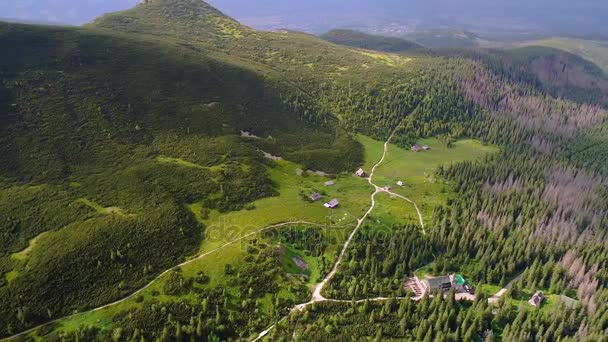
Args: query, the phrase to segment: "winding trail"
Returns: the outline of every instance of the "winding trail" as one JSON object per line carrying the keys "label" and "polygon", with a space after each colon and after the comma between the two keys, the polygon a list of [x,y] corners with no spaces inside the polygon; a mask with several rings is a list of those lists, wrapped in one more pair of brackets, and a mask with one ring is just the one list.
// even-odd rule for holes
{"label": "winding trail", "polygon": [[[376,195],[382,192],[390,192],[380,187],[373,183],[373,177],[376,170],[383,162],[386,156],[388,150],[388,146],[396,131],[396,128],[391,134],[384,144],[382,157],[373,167],[367,180],[370,185],[374,187],[375,190],[370,197],[371,201],[371,204],[369,208],[363,216],[357,220],[357,224],[344,244],[342,249],[332,269],[323,280],[321,283],[317,284],[313,292],[312,299],[307,305],[311,303],[323,301],[328,299],[323,297],[321,293],[326,284],[333,278],[337,271],[340,264],[354,237],[358,232],[364,222],[374,209],[376,205],[376,201],[375,199]],[[421,224],[423,225],[422,216],[419,210],[418,212]],[[401,196],[398,196],[412,203],[414,202]],[[418,210],[417,205],[416,208]]]}
{"label": "winding trail", "polygon": [[[314,303],[322,302],[326,301],[331,302],[353,302],[348,300],[343,300],[327,299],[322,295],[322,291],[325,286],[335,275],[353,239],[358,232],[365,221],[374,209],[376,205],[376,195],[384,192],[404,200],[414,205],[424,234],[426,235],[422,214],[416,203],[410,199],[398,194],[396,194],[384,188],[380,187],[373,182],[373,177],[376,170],[385,160],[388,150],[388,146],[397,131],[397,127],[384,143],[383,153],[381,158],[373,167],[367,180],[370,185],[374,187],[374,192],[370,195],[371,202],[370,207],[362,217],[357,220],[357,224],[344,244],[342,249],[332,269],[322,281],[315,286],[310,302],[298,304],[289,311],[297,310],[302,311],[308,306]],[[276,323],[271,325],[259,334],[252,342],[256,342],[268,334],[276,325],[285,320],[288,316],[285,316]],[[376,301],[384,301],[390,299],[383,297],[372,299],[363,299],[355,302]],[[421,298],[412,298],[418,300]],[[406,299],[404,298],[395,298],[398,299]]]}
{"label": "winding trail", "polygon": [[170,268],[161,273],[147,284],[143,287],[123,298],[114,302],[92,309],[74,314],[62,317],[39,325],[9,337],[0,339],[0,342],[10,341],[11,340],[31,333],[42,327],[50,325],[66,319],[73,318],[92,313],[117,305],[135,297],[150,287],[161,278],[170,272],[180,267],[182,267],[204,258],[227,247],[235,244],[260,233],[273,229],[292,225],[303,224],[313,226],[324,226],[326,225],[305,221],[291,221],[264,227],[258,230],[251,232],[204,253],[196,255],[196,256],[180,264]]}
{"label": "winding trail", "polygon": [[[425,234],[423,218],[420,210],[415,202],[401,195],[396,194],[373,183],[373,177],[376,170],[384,161],[388,150],[388,146],[394,135],[397,129],[396,128],[385,142],[382,157],[373,167],[367,180],[370,185],[374,187],[374,192],[370,195],[371,203],[369,208],[363,216],[357,220],[357,224],[344,244],[339,256],[332,269],[322,281],[316,285],[312,295],[311,301],[297,305],[289,311],[296,309],[302,311],[305,307],[314,303],[323,301],[342,302],[341,300],[328,299],[322,296],[321,292],[325,286],[335,275],[342,260],[352,241],[362,225],[374,209],[376,205],[375,197],[380,193],[385,192],[402,199],[414,205],[418,215],[423,232]],[[185,266],[204,258],[229,246],[233,245],[259,233],[276,228],[299,224],[303,224],[317,226],[325,226],[321,224],[305,221],[291,221],[282,223],[271,225],[249,233],[204,253],[198,255],[178,265],[171,267],[160,274],[143,287],[123,298],[114,302],[89,310],[66,316],[50,321],[21,332],[12,336],[0,339],[0,342],[8,341],[31,333],[42,327],[56,323],[60,321],[96,312],[122,303],[133,298],[147,289],[164,276],[177,268]],[[257,341],[266,335],[279,323],[286,319],[287,315],[280,320],[263,331],[258,336],[254,341]],[[357,302],[362,302],[367,300],[376,301],[383,301],[390,298],[376,298],[374,299],[364,299]]]}

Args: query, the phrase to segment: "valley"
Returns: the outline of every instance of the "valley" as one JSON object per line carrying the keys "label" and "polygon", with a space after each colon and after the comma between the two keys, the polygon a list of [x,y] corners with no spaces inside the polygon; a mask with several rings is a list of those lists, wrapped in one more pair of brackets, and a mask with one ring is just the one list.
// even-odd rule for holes
{"label": "valley", "polygon": [[[186,261],[163,272],[151,282],[123,299],[100,307],[51,322],[46,323],[69,334],[84,325],[103,329],[109,327],[113,317],[119,312],[141,307],[141,303],[150,300],[172,301],[175,296],[161,295],[172,272],[178,271],[186,277],[195,277],[202,273],[210,278],[205,287],[225,286],[230,278],[224,274],[226,265],[243,267],[241,260],[246,257],[244,249],[248,241],[262,238],[273,244],[274,234],[265,235],[268,231],[289,230],[300,225],[303,229],[319,228],[323,230],[326,239],[338,238],[325,254],[329,261],[333,260],[333,268],[319,284],[314,283],[312,303],[327,301],[321,294],[323,287],[337,271],[342,257],[361,225],[372,216],[387,220],[375,222],[391,230],[391,225],[410,220],[424,231],[424,220],[416,202],[377,185],[378,174],[391,174],[380,178],[392,184],[398,179],[406,180],[417,198],[432,199],[435,205],[443,205],[450,191],[448,182],[442,185],[442,191],[425,190],[425,183],[442,182],[438,180],[415,181],[415,174],[432,175],[438,166],[456,162],[479,160],[485,154],[498,152],[493,146],[482,146],[479,142],[471,140],[457,141],[451,149],[442,148],[439,142],[432,140],[427,141],[434,149],[426,155],[418,154],[391,144],[379,142],[365,136],[361,136],[357,139],[362,142],[366,156],[364,166],[371,165],[369,179],[358,178],[351,174],[340,175],[336,180],[336,185],[321,191],[325,198],[337,197],[344,198],[338,210],[325,209],[319,202],[310,203],[302,199],[302,193],[307,193],[320,189],[328,178],[316,175],[297,175],[302,166],[286,161],[277,161],[275,166],[269,169],[270,178],[278,184],[278,196],[253,202],[251,208],[229,213],[210,211],[203,218],[200,213],[203,208],[200,204],[189,205],[190,209],[205,227],[205,238],[199,252]],[[382,216],[378,216],[376,206],[386,201],[384,193],[400,201],[382,204]],[[420,203],[421,207],[432,209],[433,205]],[[179,164],[191,167],[189,162],[180,160]],[[310,262],[318,263],[317,258],[306,258]],[[164,156],[162,162],[176,160]],[[299,311],[303,310],[306,306],[298,305]],[[42,329],[38,327],[25,334]],[[372,202],[369,208],[363,206],[369,205],[370,196]],[[370,192],[370,185],[376,191]],[[296,249],[294,253],[302,253]]]}
{"label": "valley", "polygon": [[208,341],[443,340],[447,341],[528,340],[600,341],[606,335],[608,302],[608,179],[604,138],[608,118],[608,81],[600,68],[582,57],[553,48],[524,46],[505,50],[428,49],[406,41],[340,31],[322,37],[286,30],[267,32],[250,29],[201,0],[149,0],[125,11],[107,14],[80,28],[0,23],[0,114],[0,340],[5,341]]}

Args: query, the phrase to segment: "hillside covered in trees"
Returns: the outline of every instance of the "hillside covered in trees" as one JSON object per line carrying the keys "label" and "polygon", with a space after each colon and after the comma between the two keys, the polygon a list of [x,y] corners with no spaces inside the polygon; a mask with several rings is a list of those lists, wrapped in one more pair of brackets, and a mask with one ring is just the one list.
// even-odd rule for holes
{"label": "hillside covered in trees", "polygon": [[324,33],[320,37],[325,40],[340,45],[350,46],[351,47],[364,49],[398,53],[401,52],[410,52],[423,51],[424,47],[418,44],[400,38],[377,36],[350,30],[337,29]]}
{"label": "hillside covered in trees", "polygon": [[[62,28],[0,23],[0,174],[0,336],[53,341],[97,340],[101,341],[250,340],[272,325],[266,340],[362,340],[527,341],[531,340],[602,341],[608,334],[608,154],[605,141],[608,116],[605,77],[587,63],[545,50],[413,53],[400,42],[339,42],[343,47],[306,34],[290,31],[262,32],[247,28],[200,0],[149,0],[128,11],[108,14],[81,28]],[[356,183],[352,174],[359,166],[375,164],[361,135],[407,149],[424,138],[435,138],[448,150],[465,137],[500,150],[479,160],[443,165],[424,175],[424,182],[441,186],[439,205],[423,206],[429,216],[424,228],[416,221],[385,226],[373,210],[350,242],[347,237],[356,224],[347,214],[366,211],[372,188],[366,182]],[[434,275],[461,273],[477,288],[475,301],[457,301],[454,292],[414,299],[402,284],[422,268]],[[357,202],[340,218],[303,209],[282,207],[266,217],[259,213],[272,198],[282,202],[291,190],[302,208],[311,208],[310,192]],[[334,300],[295,307],[310,300],[311,291],[336,265],[336,271],[321,294]],[[526,304],[531,292],[546,291],[550,304],[536,310]],[[489,290],[514,282],[498,303],[488,303]],[[405,182],[416,203],[432,195]],[[229,228],[216,235],[216,225],[255,227],[246,234]],[[290,209],[300,215],[292,222],[273,218]],[[338,182],[338,189],[322,188],[321,180]],[[565,295],[577,304],[567,307],[558,300]],[[343,246],[347,246],[342,263],[335,263]],[[112,303],[105,310],[88,311]]]}

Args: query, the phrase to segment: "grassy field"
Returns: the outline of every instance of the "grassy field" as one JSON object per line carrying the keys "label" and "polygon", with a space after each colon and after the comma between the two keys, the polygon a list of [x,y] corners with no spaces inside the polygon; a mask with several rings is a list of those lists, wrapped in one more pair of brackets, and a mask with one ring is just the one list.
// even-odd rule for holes
{"label": "grassy field", "polygon": [[389,232],[396,224],[415,224],[419,225],[419,219],[414,206],[400,198],[392,196],[387,193],[381,193],[376,196],[376,207],[368,219],[374,221],[374,229],[388,229]]}
{"label": "grassy field", "polygon": [[499,292],[502,288],[500,285],[484,284],[478,288],[478,292],[483,293],[485,296],[490,297],[494,295]]}
{"label": "grassy field", "polygon": [[[314,285],[320,280],[321,274],[320,266],[318,262],[317,258],[307,255],[296,249],[292,247],[285,247],[285,254],[282,261],[283,267],[285,271],[291,274],[302,274],[308,277],[307,285]],[[300,259],[306,263],[308,269],[303,269],[295,263],[295,258]]]}
{"label": "grassy field", "polygon": [[[416,202],[422,212],[424,221],[430,221],[433,210],[436,206],[445,203],[451,188],[443,180],[435,178],[434,174],[439,166],[447,166],[458,162],[479,160],[488,154],[499,152],[495,146],[487,146],[476,140],[464,140],[458,141],[449,149],[436,139],[424,139],[419,141],[419,145],[429,145],[430,151],[415,153],[392,144],[389,146],[386,158],[383,164],[376,169],[375,182],[380,186],[389,185],[393,187],[393,192],[400,194]],[[383,148],[381,144],[371,142],[364,137],[359,140],[366,145],[366,150],[374,150]],[[401,187],[397,186],[397,181],[402,181],[405,185]]]}
{"label": "grassy field", "polygon": [[[276,166],[268,169],[269,175],[276,184],[279,196],[266,198],[254,202],[241,211],[222,213],[213,210],[206,213],[201,203],[195,203],[188,206],[199,221],[205,225],[205,238],[200,247],[200,253],[206,253],[237,239],[268,226],[283,222],[304,221],[325,225],[324,230],[331,233],[336,242],[328,247],[324,256],[328,261],[333,262],[346,236],[355,225],[357,217],[362,216],[369,206],[369,197],[373,190],[365,179],[358,178],[351,174],[339,175],[334,180],[336,185],[329,187],[323,185],[329,178],[317,175],[298,172],[300,165],[284,160],[276,161]],[[260,236],[255,234],[247,239],[238,242],[181,267],[184,276],[191,277],[202,271],[211,278],[208,287],[226,286],[224,268],[227,263],[238,269],[243,263],[246,253],[247,240]],[[58,323],[64,331],[72,331],[83,325],[106,328],[111,325],[112,317],[119,312],[138,306],[141,299],[173,300],[178,298],[163,295],[162,287],[167,276],[163,276],[148,288],[129,300],[98,311],[64,319]],[[316,258],[304,255],[299,251],[292,249],[286,256],[299,255],[308,265],[309,286],[316,282],[320,276],[320,271]],[[381,158],[382,148],[366,151],[366,156],[372,164]],[[342,203],[338,209],[331,210],[324,207],[323,203],[335,197]],[[312,203],[303,199],[314,192],[323,193],[323,200]],[[156,161],[163,163],[183,163],[177,159],[165,157]],[[287,261],[284,266],[288,272],[295,270]],[[94,203],[90,202],[91,206],[97,209],[104,209]],[[289,297],[290,293],[285,293],[283,297]]]}
{"label": "grassy field", "polygon": [[416,276],[420,279],[422,279],[428,276],[432,276],[431,268],[433,264],[434,263],[431,263],[417,270],[416,269],[415,276]]}
{"label": "grassy field", "polygon": [[[298,172],[300,165],[280,159],[274,166],[267,169],[276,186],[280,195],[255,201],[240,211],[223,213],[204,209],[201,202],[192,204],[188,207],[205,227],[205,237],[199,249],[201,254],[206,253],[267,226],[285,222],[304,221],[323,225],[325,234],[332,234],[334,243],[329,245],[324,255],[328,261],[333,262],[346,236],[354,226],[356,221],[369,207],[372,190],[366,179],[355,177],[352,173],[336,176],[334,186],[327,187],[323,184],[331,178],[318,175]],[[430,219],[433,206],[443,202],[447,197],[450,187],[439,180],[432,179],[437,166],[467,160],[475,160],[498,150],[472,140],[465,140],[455,143],[453,148],[444,148],[435,138],[419,142],[431,146],[431,151],[417,154],[390,144],[386,160],[377,170],[376,184],[395,184],[396,180],[403,180],[407,186],[394,190],[405,196],[411,197],[424,209],[425,219]],[[248,240],[261,237],[256,234],[181,267],[184,277],[193,277],[201,271],[210,277],[210,282],[205,287],[225,286],[229,290],[224,272],[225,265],[229,264],[237,269],[244,265]],[[58,323],[65,330],[74,330],[83,325],[91,325],[106,328],[111,326],[111,319],[117,313],[140,305],[141,300],[157,299],[161,301],[174,300],[178,298],[162,294],[166,274],[136,296],[126,301],[102,310],[65,319]],[[418,222],[414,207],[401,199],[393,198],[387,194],[378,194],[377,207],[370,218],[388,227],[396,223]],[[308,275],[308,285],[316,283],[322,275],[317,258],[305,255],[302,251],[286,246],[283,265],[286,272]],[[381,157],[384,143],[359,135],[358,140],[365,146],[365,163],[363,167],[369,172],[371,168]],[[342,203],[338,209],[332,210],[324,208],[323,203],[335,197]],[[297,269],[292,257],[299,257],[308,264],[309,270]],[[323,196],[322,201],[312,202],[305,199],[313,192],[320,192]],[[87,205],[104,212],[108,209],[87,200]],[[161,163],[181,163],[178,159],[162,158]],[[287,299],[290,293],[280,294]]]}
{"label": "grassy field", "polygon": [[[191,209],[197,217],[206,227],[206,236],[201,247],[201,251],[205,251],[267,226],[283,222],[304,221],[321,224],[334,225],[353,225],[356,221],[366,210],[369,205],[369,199],[372,189],[365,180],[350,175],[342,175],[334,179],[336,185],[329,187],[323,185],[329,178],[313,174],[299,176],[297,171],[300,166],[289,161],[281,160],[276,162],[277,166],[268,170],[272,179],[278,187],[280,195],[275,197],[265,198],[254,202],[246,209],[237,212],[221,213],[217,211],[210,211],[208,218],[203,218],[200,213],[203,209],[200,203],[191,204]],[[332,210],[326,209],[322,204],[334,198],[338,199],[341,203],[339,208]],[[319,201],[311,203],[303,198],[317,191],[324,197]]]}

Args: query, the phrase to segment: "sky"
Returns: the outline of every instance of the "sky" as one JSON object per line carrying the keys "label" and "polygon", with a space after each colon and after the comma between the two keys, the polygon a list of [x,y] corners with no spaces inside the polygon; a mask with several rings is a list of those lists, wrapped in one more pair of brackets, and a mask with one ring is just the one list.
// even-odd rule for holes
{"label": "sky", "polygon": [[[430,28],[435,27],[450,27],[477,30],[505,30],[536,31],[550,34],[591,35],[608,36],[608,0],[209,0],[210,3],[231,16],[251,26],[263,29],[288,28],[318,33],[337,27],[370,27],[391,24],[410,24],[414,27]],[[105,13],[129,8],[137,4],[140,0],[0,0],[0,18],[8,18],[42,22],[49,22],[79,25],[92,21],[96,17]]]}

